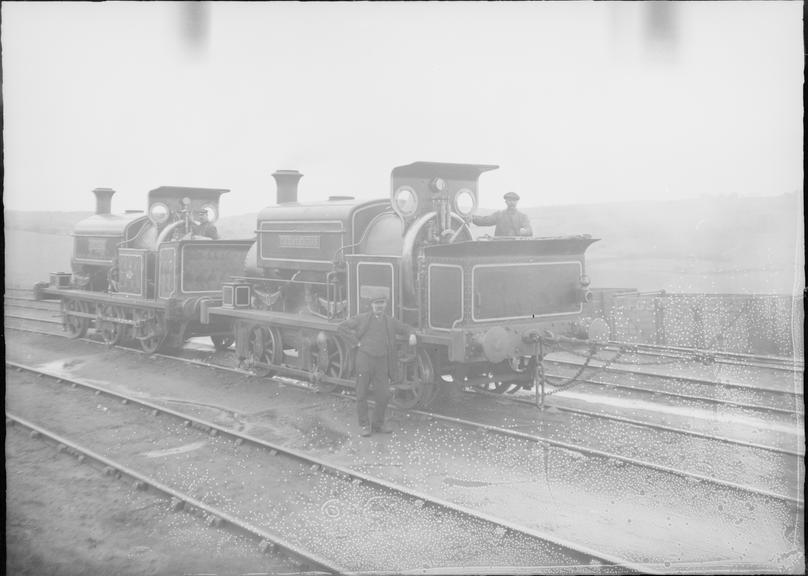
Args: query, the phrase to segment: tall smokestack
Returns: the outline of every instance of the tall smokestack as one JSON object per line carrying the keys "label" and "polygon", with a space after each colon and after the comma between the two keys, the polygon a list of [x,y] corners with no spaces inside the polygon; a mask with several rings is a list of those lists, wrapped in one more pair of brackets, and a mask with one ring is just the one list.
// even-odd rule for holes
{"label": "tall smokestack", "polygon": [[115,190],[108,188],[95,188],[93,191],[96,196],[96,214],[111,214],[111,197],[115,194]]}
{"label": "tall smokestack", "polygon": [[298,182],[303,176],[298,170],[278,170],[271,175],[276,179],[277,193],[277,203],[280,204],[297,202],[297,190]]}

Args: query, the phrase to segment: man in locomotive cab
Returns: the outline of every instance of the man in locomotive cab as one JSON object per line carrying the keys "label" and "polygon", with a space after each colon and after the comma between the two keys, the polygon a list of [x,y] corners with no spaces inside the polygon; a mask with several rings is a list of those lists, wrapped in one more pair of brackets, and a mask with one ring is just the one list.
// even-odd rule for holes
{"label": "man in locomotive cab", "polygon": [[[416,345],[416,337],[411,327],[386,313],[387,296],[377,296],[371,302],[371,312],[362,313],[343,322],[338,326],[342,332],[353,336],[358,342],[356,346],[356,392],[359,428],[361,436],[370,436],[372,432],[389,433],[393,430],[385,422],[385,414],[389,397],[391,373],[397,359],[395,338],[396,334],[408,334],[410,347]],[[374,405],[372,423],[369,418],[368,397],[371,384],[374,392]]]}
{"label": "man in locomotive cab", "polygon": [[509,192],[504,195],[507,209],[498,211],[488,216],[472,216],[472,221],[475,225],[482,226],[496,226],[493,234],[497,237],[518,236],[531,237],[533,234],[529,219],[527,215],[517,210],[516,206],[520,199],[519,195],[514,192]]}
{"label": "man in locomotive cab", "polygon": [[197,218],[198,222],[194,222],[192,226],[194,235],[216,240],[218,239],[218,232],[216,227],[210,220],[207,210],[202,210],[197,213]]}

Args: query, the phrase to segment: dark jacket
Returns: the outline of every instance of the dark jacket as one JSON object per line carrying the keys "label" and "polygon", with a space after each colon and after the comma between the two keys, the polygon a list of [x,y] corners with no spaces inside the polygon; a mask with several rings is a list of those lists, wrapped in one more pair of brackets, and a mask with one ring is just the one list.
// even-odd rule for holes
{"label": "dark jacket", "polygon": [[[370,322],[372,316],[372,312],[366,312],[341,322],[338,327],[341,332],[354,337],[358,341],[356,348],[361,350],[362,340],[368,330]],[[386,314],[383,314],[387,331],[388,357],[395,358],[395,338],[396,334],[409,335],[414,333],[413,329],[408,325]]]}
{"label": "dark jacket", "polygon": [[[494,236],[532,236],[533,234],[529,219],[527,215],[517,210],[511,212],[506,209],[498,211],[488,216],[473,216],[472,221],[475,225],[484,226],[496,225]],[[520,233],[520,228],[526,228],[526,233]]]}
{"label": "dark jacket", "polygon": [[218,232],[216,227],[213,223],[209,222],[197,224],[193,225],[193,233],[198,236],[201,236],[216,240],[218,239]]}
{"label": "dark jacket", "polygon": [[[414,333],[412,327],[386,314],[382,314],[384,319],[387,332],[387,359],[389,376],[395,381],[397,378],[398,356],[396,350],[396,334],[409,335]],[[339,331],[356,339],[357,343],[355,347],[356,350],[361,350],[362,340],[368,331],[369,326],[372,315],[372,312],[365,312],[341,322],[338,326]]]}

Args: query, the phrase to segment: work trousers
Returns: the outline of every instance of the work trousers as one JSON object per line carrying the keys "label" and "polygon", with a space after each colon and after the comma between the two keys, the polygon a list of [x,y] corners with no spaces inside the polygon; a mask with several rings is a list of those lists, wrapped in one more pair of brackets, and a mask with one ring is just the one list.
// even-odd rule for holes
{"label": "work trousers", "polygon": [[388,359],[387,355],[377,357],[369,355],[360,350],[356,354],[356,392],[358,416],[358,422],[360,426],[369,426],[369,410],[368,401],[369,389],[372,383],[373,389],[373,398],[375,403],[372,422],[374,426],[381,426],[384,422],[390,387]]}

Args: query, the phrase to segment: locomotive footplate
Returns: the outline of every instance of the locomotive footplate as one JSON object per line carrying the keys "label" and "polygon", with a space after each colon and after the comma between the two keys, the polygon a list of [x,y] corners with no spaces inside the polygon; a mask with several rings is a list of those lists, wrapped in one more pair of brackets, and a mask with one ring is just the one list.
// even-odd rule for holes
{"label": "locomotive footplate", "polygon": [[235,309],[218,307],[215,302],[202,300],[200,314],[202,324],[211,318],[224,317],[244,320],[256,323],[322,331],[333,333],[338,332],[338,323],[325,320],[313,315],[298,314],[275,311],[266,311],[250,309]]}
{"label": "locomotive footplate", "polygon": [[70,288],[64,288],[44,287],[38,289],[41,294],[57,299],[72,299],[89,302],[97,302],[117,305],[147,308],[151,308],[159,310],[165,309],[168,305],[168,301],[160,300],[156,301],[132,297],[133,298],[124,297],[119,293],[110,293],[96,292]]}

